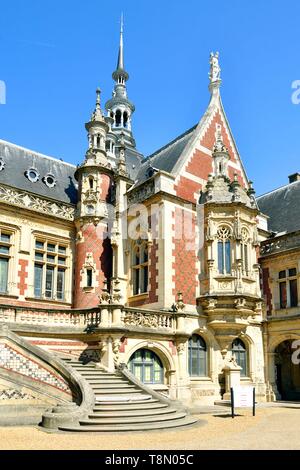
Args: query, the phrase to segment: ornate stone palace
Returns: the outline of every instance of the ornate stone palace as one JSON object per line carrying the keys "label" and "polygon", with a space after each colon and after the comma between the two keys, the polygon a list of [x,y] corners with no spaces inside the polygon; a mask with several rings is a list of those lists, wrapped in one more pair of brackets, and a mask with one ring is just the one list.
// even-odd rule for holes
{"label": "ornate stone palace", "polygon": [[[300,340],[299,280],[300,264],[300,175],[292,175],[287,186],[257,198],[245,171],[222,104],[220,92],[221,78],[218,53],[210,55],[209,93],[210,97],[207,109],[197,124],[146,158],[137,150],[132,123],[135,106],[127,97],[128,74],[124,65],[122,32],[117,67],[112,76],[115,83],[112,97],[102,110],[98,88],[95,108],[86,126],[88,146],[84,159],[76,166],[5,141],[0,141],[0,401],[9,414],[9,407],[29,405],[42,415],[49,406],[62,406],[51,413],[57,416],[83,413],[98,399],[94,387],[86,383],[90,366],[114,380],[117,373],[155,400],[188,406],[209,405],[227,398],[231,383],[254,385],[258,401],[300,398],[300,377],[295,340]],[[50,412],[43,417],[45,425],[53,425]],[[105,394],[111,398],[113,392],[108,386]]]}

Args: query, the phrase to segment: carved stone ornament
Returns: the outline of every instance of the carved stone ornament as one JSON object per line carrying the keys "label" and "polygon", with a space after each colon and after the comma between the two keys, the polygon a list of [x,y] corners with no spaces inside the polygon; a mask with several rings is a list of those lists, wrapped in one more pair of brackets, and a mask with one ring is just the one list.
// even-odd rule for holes
{"label": "carved stone ornament", "polygon": [[179,341],[176,343],[176,347],[177,349],[178,355],[182,355],[184,353],[185,349],[185,342]]}
{"label": "carved stone ornament", "polygon": [[151,327],[155,328],[159,327],[158,316],[154,314],[148,314],[136,312],[126,312],[124,319],[124,323],[128,325],[137,326],[139,326],[151,328]]}
{"label": "carved stone ornament", "polygon": [[211,83],[213,83],[219,81],[221,78],[220,74],[221,70],[220,66],[219,65],[219,54],[217,51],[215,54],[212,52],[211,51],[210,58],[210,69],[209,78]]}
{"label": "carved stone ornament", "polygon": [[242,298],[238,298],[233,302],[235,303],[235,307],[236,309],[243,308],[245,307],[246,303],[246,299]]}
{"label": "carved stone ornament", "polygon": [[2,185],[0,185],[0,201],[8,204],[17,206],[22,208],[31,210],[48,215],[53,216],[71,221],[74,221],[75,207],[56,201],[50,201],[38,196],[28,193],[24,191]]}
{"label": "carved stone ornament", "polygon": [[135,190],[131,191],[127,196],[128,202],[130,204],[134,204],[143,201],[149,197],[154,194],[154,188],[155,190],[154,184],[154,180],[150,180],[150,181],[142,185]]}

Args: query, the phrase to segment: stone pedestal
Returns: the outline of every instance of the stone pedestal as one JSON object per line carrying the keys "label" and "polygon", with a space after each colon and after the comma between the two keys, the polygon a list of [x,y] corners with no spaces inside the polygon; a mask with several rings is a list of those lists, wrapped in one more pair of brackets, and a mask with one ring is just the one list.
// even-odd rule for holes
{"label": "stone pedestal", "polygon": [[231,387],[239,386],[240,384],[240,372],[242,369],[235,361],[233,358],[231,360],[227,362],[223,369],[225,377],[225,394],[223,395],[223,399],[226,400],[230,400],[231,396],[230,391]]}

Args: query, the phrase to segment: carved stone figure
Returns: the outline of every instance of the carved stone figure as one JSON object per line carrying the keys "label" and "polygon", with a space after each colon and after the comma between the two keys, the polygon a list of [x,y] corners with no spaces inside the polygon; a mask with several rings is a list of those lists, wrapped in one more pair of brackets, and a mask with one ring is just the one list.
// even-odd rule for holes
{"label": "carved stone figure", "polygon": [[217,51],[215,54],[212,52],[211,51],[210,58],[210,75],[209,73],[210,82],[212,83],[220,80],[220,74],[221,70],[219,64],[219,54]]}

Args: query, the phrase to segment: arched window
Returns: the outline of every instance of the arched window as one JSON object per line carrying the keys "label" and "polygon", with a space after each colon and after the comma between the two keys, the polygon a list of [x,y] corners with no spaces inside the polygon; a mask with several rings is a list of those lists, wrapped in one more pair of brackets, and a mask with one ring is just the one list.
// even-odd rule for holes
{"label": "arched window", "polygon": [[132,355],[128,363],[128,367],[132,374],[144,383],[154,384],[159,383],[163,383],[163,366],[159,358],[153,351],[146,349],[139,349]]}
{"label": "arched window", "polygon": [[91,175],[89,178],[89,185],[90,189],[93,189],[94,187],[94,179]]}
{"label": "arched window", "polygon": [[123,127],[127,128],[128,126],[128,113],[125,111],[123,114]]}
{"label": "arched window", "polygon": [[188,342],[188,368],[190,376],[207,376],[207,351],[206,344],[202,337],[194,333]]}
{"label": "arched window", "polygon": [[97,136],[97,148],[100,148],[101,144],[101,139],[99,133]]}
{"label": "arched window", "polygon": [[115,123],[116,127],[120,127],[121,125],[121,111],[119,109],[116,111],[115,118]]}
{"label": "arched window", "polygon": [[239,338],[238,338],[233,341],[232,346],[232,356],[234,356],[237,363],[242,369],[241,372],[241,376],[247,376],[248,367],[247,360],[247,352],[246,347],[243,341]]}
{"label": "arched window", "polygon": [[230,239],[231,233],[228,227],[222,226],[224,227],[219,228],[217,232],[218,246],[218,270],[220,274],[229,274],[231,271],[231,246]]}
{"label": "arched window", "polygon": [[147,242],[140,239],[136,241],[136,242],[133,248],[132,273],[133,295],[136,295],[148,292],[148,249]]}
{"label": "arched window", "polygon": [[249,271],[249,249],[248,245],[249,239],[249,235],[248,231],[244,226],[241,231],[242,240],[241,243],[241,252],[242,268],[243,274],[247,275]]}

